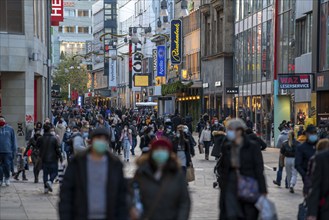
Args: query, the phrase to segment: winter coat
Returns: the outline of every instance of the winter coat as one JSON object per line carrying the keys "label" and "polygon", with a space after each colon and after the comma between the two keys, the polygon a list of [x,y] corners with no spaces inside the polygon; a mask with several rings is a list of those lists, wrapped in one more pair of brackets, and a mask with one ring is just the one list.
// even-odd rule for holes
{"label": "winter coat", "polygon": [[315,155],[314,170],[312,177],[312,186],[309,194],[307,198],[307,205],[308,209],[307,212],[307,216],[315,216],[319,220],[325,220],[329,219],[329,177],[328,173],[329,167],[329,151]]}
{"label": "winter coat", "polygon": [[36,144],[36,148],[39,149],[40,155],[39,155],[43,163],[53,163],[58,162],[58,159],[62,159],[61,150],[60,152],[60,147],[56,138],[56,137],[49,133],[45,133],[43,136],[38,139]]}
{"label": "winter coat", "polygon": [[276,147],[279,148],[281,148],[284,141],[285,142],[287,139],[288,141],[288,131],[286,130],[282,130],[284,131],[281,131],[280,135],[279,135]]}
{"label": "winter coat", "polygon": [[[155,172],[150,163],[148,157],[150,155],[143,155],[138,162],[138,167],[134,179],[140,187],[141,200],[143,205],[144,211],[142,219],[147,218],[150,220],[188,220],[191,206],[190,198],[185,178],[177,161],[174,162],[176,167],[172,170],[164,170],[160,179],[161,180],[156,180],[154,176]],[[164,187],[161,195],[157,203],[156,202],[158,193],[162,190],[162,187]],[[153,213],[149,213],[151,209],[154,209]]]}
{"label": "winter coat", "polygon": [[280,153],[285,157],[291,158],[295,158],[295,153],[296,149],[299,144],[299,142],[295,140],[293,140],[292,146],[289,146],[289,142],[287,141],[284,142],[282,147],[281,148]]}
{"label": "winter coat", "polygon": [[200,139],[200,143],[202,143],[202,144],[206,141],[211,141],[211,132],[210,128],[209,130],[207,129],[203,129],[201,133]]}
{"label": "winter coat", "polygon": [[[87,220],[88,214],[88,201],[87,197],[88,193],[87,191],[88,187],[87,174],[87,156],[90,151],[86,151],[74,157],[66,170],[60,192],[59,213],[60,220]],[[107,220],[127,220],[128,216],[127,215],[128,211],[126,198],[127,194],[127,189],[126,182],[123,175],[123,166],[119,159],[107,152],[108,162],[108,177],[106,190],[107,198],[106,211],[107,209]]]}
{"label": "winter coat", "polygon": [[[231,164],[231,160],[232,152],[231,154],[232,142],[226,142],[221,150],[222,158],[218,167],[218,172],[221,176],[220,187],[221,191],[220,196],[220,219],[226,219],[231,216],[227,213],[234,213],[234,215],[238,215],[240,209],[240,215],[246,219],[257,219],[258,212],[252,203],[248,203],[240,201],[237,196],[237,175],[235,170]],[[258,182],[259,188],[259,192],[262,194],[267,193],[267,190],[264,173],[264,164],[262,154],[258,144],[252,141],[245,136],[243,145],[240,150],[240,168],[239,170],[241,175],[254,178]]]}
{"label": "winter coat", "polygon": [[303,181],[306,174],[308,166],[309,160],[315,153],[315,144],[311,144],[307,141],[302,144],[298,146],[297,145],[295,156],[295,167],[299,174],[303,177]]}
{"label": "winter coat", "polygon": [[211,156],[216,157],[220,157],[221,149],[225,142],[226,138],[226,133],[222,131],[213,131],[212,134],[214,138],[214,146],[211,153]]}
{"label": "winter coat", "polygon": [[56,134],[59,136],[60,143],[62,143],[64,135],[66,131],[66,127],[62,124],[57,124],[56,128],[55,129]]}
{"label": "winter coat", "polygon": [[[191,156],[190,149],[190,145],[188,141],[184,139],[184,144],[186,160],[186,164],[185,166],[187,167],[191,166],[192,161]],[[172,140],[173,146],[173,151],[176,155],[178,151],[179,140],[180,139],[176,137]],[[181,165],[183,166],[185,165]]]}
{"label": "winter coat", "polygon": [[254,133],[249,134],[247,135],[249,139],[257,143],[258,143],[259,146],[261,150],[265,150],[267,146],[265,142],[259,137]]}
{"label": "winter coat", "polygon": [[17,146],[16,138],[14,129],[8,125],[7,124],[2,127],[0,127],[0,153],[8,153],[13,154],[16,152]]}

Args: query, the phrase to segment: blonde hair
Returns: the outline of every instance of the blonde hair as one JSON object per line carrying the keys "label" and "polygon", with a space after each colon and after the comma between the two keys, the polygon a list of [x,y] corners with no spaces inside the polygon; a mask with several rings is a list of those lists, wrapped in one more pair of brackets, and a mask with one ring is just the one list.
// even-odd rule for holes
{"label": "blonde hair", "polygon": [[25,151],[25,147],[19,147],[18,150],[18,152],[23,154]]}
{"label": "blonde hair", "polygon": [[327,139],[323,139],[319,140],[316,146],[316,151],[319,152],[329,150],[329,140]]}
{"label": "blonde hair", "polygon": [[293,142],[295,135],[294,130],[293,132],[292,130],[288,132],[288,144],[291,148],[293,144]]}

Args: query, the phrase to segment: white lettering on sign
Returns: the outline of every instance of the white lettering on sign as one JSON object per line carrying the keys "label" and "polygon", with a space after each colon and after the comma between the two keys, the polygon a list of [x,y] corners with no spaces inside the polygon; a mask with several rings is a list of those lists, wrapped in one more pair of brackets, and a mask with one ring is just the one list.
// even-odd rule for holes
{"label": "white lettering on sign", "polygon": [[63,4],[62,0],[52,0],[52,11],[51,16],[56,17],[61,17],[63,13],[62,10],[62,2]]}

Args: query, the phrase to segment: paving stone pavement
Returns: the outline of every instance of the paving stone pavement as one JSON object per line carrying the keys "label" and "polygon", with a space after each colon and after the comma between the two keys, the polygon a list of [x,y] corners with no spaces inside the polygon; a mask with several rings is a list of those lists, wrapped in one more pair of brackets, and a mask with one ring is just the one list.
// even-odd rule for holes
{"label": "paving stone pavement", "polygon": [[[21,220],[25,219],[36,220],[38,219],[47,220],[45,219],[54,220],[58,219],[57,207],[58,197],[58,184],[54,184],[54,192],[47,195],[43,194],[43,183],[36,184],[32,183],[32,172],[28,171],[27,175],[29,179],[29,182],[16,181],[12,180],[11,186],[7,187],[4,186],[0,187],[0,220]],[[213,173],[213,168],[216,162],[212,157],[210,161],[204,160],[204,155],[197,154],[193,159],[196,175],[196,180],[189,185],[192,201],[191,220],[214,220],[218,219],[219,213],[218,207],[219,195],[219,190],[211,188],[216,177]],[[278,150],[270,148],[263,152],[265,164],[265,170],[269,192],[269,198],[275,202],[278,214],[280,220],[287,220],[296,219],[298,205],[302,200],[302,188],[301,179],[299,176],[295,194],[290,194],[286,189],[273,186],[272,181],[277,174],[271,169],[277,166],[278,158]],[[125,175],[130,178],[133,174],[135,169],[134,162],[125,164]],[[42,177],[42,171],[39,176]],[[285,177],[285,173],[282,175]]]}

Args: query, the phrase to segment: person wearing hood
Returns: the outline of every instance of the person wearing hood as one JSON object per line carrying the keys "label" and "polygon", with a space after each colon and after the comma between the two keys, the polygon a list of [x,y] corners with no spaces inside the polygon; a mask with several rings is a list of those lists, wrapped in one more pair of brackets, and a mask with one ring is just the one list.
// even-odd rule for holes
{"label": "person wearing hood", "polygon": [[256,143],[248,138],[248,137],[245,133],[246,126],[243,120],[236,118],[237,119],[232,119],[227,122],[227,141],[221,149],[222,159],[218,167],[218,172],[221,176],[221,181],[219,183],[221,192],[220,193],[220,219],[248,219],[253,220],[258,218],[259,213],[255,206],[256,198],[248,200],[244,200],[243,197],[239,197],[237,191],[239,178],[245,177],[252,178],[258,185],[258,190],[257,194],[265,196],[267,195],[267,188],[264,173],[264,164],[262,154],[260,149]]}
{"label": "person wearing hood", "polygon": [[140,201],[134,204],[131,209],[130,216],[132,220],[143,219],[155,220],[166,219],[188,220],[191,207],[191,203],[186,181],[185,176],[181,170],[180,165],[175,154],[173,152],[173,146],[170,140],[163,137],[155,140],[151,143],[151,149],[149,153],[144,155],[137,160],[138,167],[132,182],[133,182],[134,199],[135,201],[140,197]]}
{"label": "person wearing hood", "polygon": [[27,152],[30,150],[32,150],[31,157],[33,165],[34,183],[38,183],[39,181],[39,173],[42,167],[42,165],[41,161],[39,157],[39,150],[36,145],[38,139],[42,136],[40,132],[40,130],[37,130],[34,135],[33,138],[31,138],[27,144],[26,151],[25,149],[24,156],[27,156]]}
{"label": "person wearing hood", "polygon": [[220,157],[221,149],[224,144],[226,140],[226,136],[225,129],[224,127],[220,127],[218,131],[216,130],[212,132],[212,134],[214,141],[214,146],[211,153],[211,156],[215,157],[217,160]]}
{"label": "person wearing hood", "polygon": [[199,143],[203,145],[205,149],[205,160],[209,160],[209,150],[211,143],[212,136],[211,135],[211,128],[209,122],[206,122],[206,126],[205,127],[202,131],[199,139]]}
{"label": "person wearing hood", "polygon": [[254,142],[258,143],[261,150],[265,150],[267,146],[265,142],[253,132],[253,130],[249,128],[247,128],[246,131],[246,133],[250,139],[256,141]]}
{"label": "person wearing hood", "polygon": [[[284,165],[284,157],[280,152],[279,156],[279,160],[277,174],[276,180],[273,180],[273,184],[278,185],[276,186],[281,186],[282,176]],[[290,131],[286,128],[284,128],[283,130],[282,128],[280,135],[279,135],[276,147],[277,148],[281,149],[283,145],[284,142],[288,140],[288,131]],[[290,187],[288,185],[287,178],[285,178],[285,186],[286,188]]]}
{"label": "person wearing hood", "polygon": [[297,147],[295,155],[295,167],[298,172],[302,177],[303,181],[304,182],[308,167],[308,164],[311,157],[315,154],[316,150],[316,145],[318,141],[317,131],[315,126],[313,125],[308,125],[305,132],[307,138],[305,142]]}
{"label": "person wearing hood", "polygon": [[0,187],[3,183],[3,176],[5,179],[5,185],[8,186],[10,185],[10,168],[14,158],[17,147],[15,132],[13,128],[7,124],[5,118],[2,116],[0,116],[0,169]]}
{"label": "person wearing hood", "polygon": [[127,187],[123,172],[123,165],[120,161],[120,159],[109,152],[110,136],[107,129],[103,128],[97,128],[92,132],[90,140],[90,148],[74,157],[65,172],[63,182],[60,189],[59,211],[59,218],[62,220],[87,220],[91,219],[122,220],[128,220],[127,195]]}

